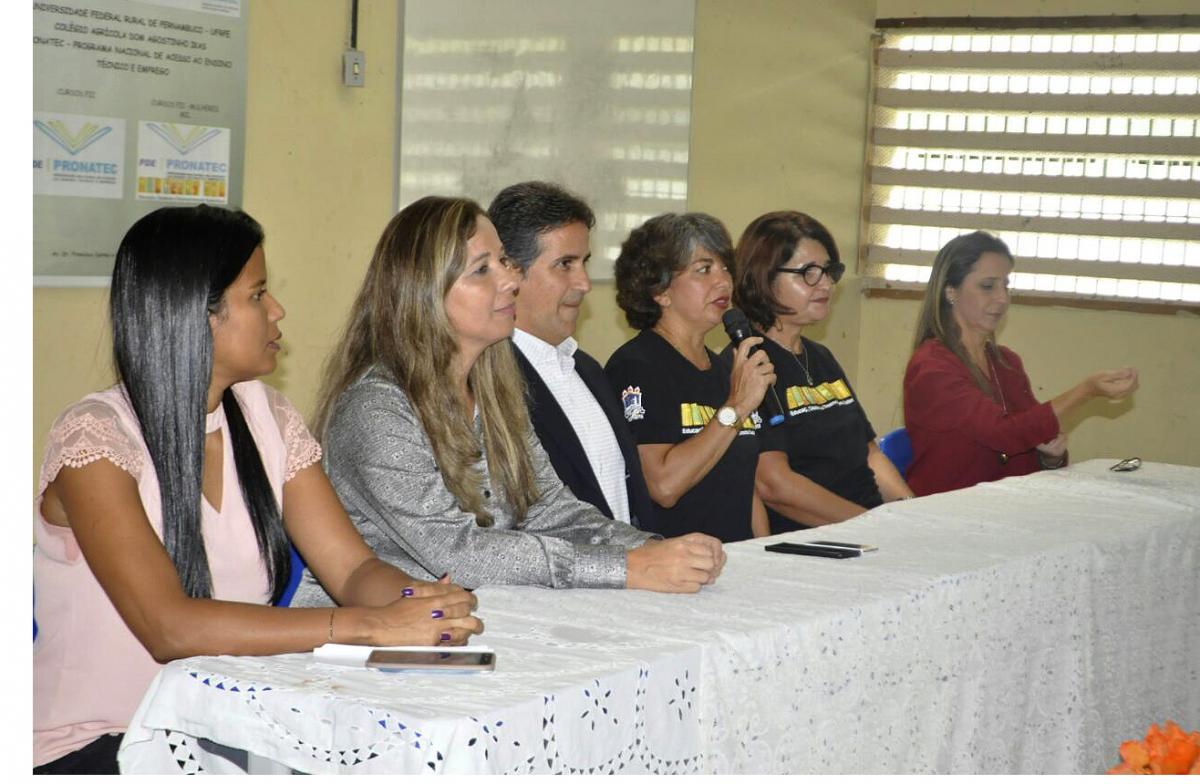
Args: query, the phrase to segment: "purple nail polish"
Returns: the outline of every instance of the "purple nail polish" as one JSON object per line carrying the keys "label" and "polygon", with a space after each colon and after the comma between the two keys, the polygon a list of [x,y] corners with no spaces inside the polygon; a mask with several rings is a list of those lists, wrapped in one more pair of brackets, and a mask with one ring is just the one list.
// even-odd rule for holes
{"label": "purple nail polish", "polygon": [[447,632],[442,632],[440,635],[440,639],[443,641],[449,641],[451,638],[451,634]]}
{"label": "purple nail polish", "polygon": [[414,589],[411,587],[407,587],[402,590],[402,597],[410,597],[414,595]]}
{"label": "purple nail polish", "polygon": [[444,614],[443,610],[439,609],[434,609],[431,614],[432,618],[437,619],[443,618]]}

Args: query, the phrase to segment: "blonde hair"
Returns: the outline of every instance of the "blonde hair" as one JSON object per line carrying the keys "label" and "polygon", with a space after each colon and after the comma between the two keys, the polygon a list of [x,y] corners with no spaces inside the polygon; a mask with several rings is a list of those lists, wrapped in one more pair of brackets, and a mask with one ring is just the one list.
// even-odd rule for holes
{"label": "blonde hair", "polygon": [[[949,349],[967,368],[975,384],[988,395],[996,396],[983,372],[969,357],[963,344],[959,328],[951,311],[952,307],[946,289],[951,288],[959,290],[981,256],[986,253],[997,253],[1013,264],[1013,257],[1006,244],[998,238],[982,230],[954,237],[939,251],[934,260],[917,323],[913,347],[914,353],[926,340],[936,339]],[[985,341],[985,348],[1004,368],[1009,366],[996,346],[994,333]]]}
{"label": "blonde hair", "polygon": [[443,480],[463,510],[475,515],[479,526],[493,524],[482,497],[482,475],[474,465],[485,452],[492,480],[519,522],[538,496],[528,445],[529,425],[522,379],[508,339],[486,347],[470,370],[467,381],[478,407],[483,433],[482,454],[470,417],[451,377],[451,366],[459,345],[445,310],[445,297],[466,265],[468,239],[475,234],[477,219],[487,213],[470,199],[429,196],[416,201],[394,216],[382,233],[343,334],[326,364],[315,423],[317,432],[323,437],[336,401],[347,388],[373,366],[379,366],[405,391],[430,441]]}

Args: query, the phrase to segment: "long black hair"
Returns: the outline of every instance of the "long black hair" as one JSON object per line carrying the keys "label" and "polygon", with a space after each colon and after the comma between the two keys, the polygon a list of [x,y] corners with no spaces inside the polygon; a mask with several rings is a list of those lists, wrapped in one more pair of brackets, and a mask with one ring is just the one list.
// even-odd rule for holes
{"label": "long black hair", "polygon": [[[262,227],[245,212],[202,206],[160,208],[137,221],[125,235],[117,252],[110,291],[110,304],[115,368],[138,421],[160,485],[164,545],[178,572],[184,591],[193,598],[211,598],[212,580],[200,525],[207,397],[213,362],[213,343],[209,317],[223,311],[225,293],[264,238]],[[232,389],[225,389],[222,400],[239,482],[276,602],[289,577],[289,545],[279,509],[254,440]]]}

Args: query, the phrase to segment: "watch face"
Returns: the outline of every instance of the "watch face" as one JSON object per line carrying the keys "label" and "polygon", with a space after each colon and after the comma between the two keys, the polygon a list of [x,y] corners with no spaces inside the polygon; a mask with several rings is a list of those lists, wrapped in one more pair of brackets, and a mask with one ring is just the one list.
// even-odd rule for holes
{"label": "watch face", "polygon": [[737,419],[736,411],[730,407],[722,407],[717,413],[718,422],[724,426],[731,426],[735,424]]}

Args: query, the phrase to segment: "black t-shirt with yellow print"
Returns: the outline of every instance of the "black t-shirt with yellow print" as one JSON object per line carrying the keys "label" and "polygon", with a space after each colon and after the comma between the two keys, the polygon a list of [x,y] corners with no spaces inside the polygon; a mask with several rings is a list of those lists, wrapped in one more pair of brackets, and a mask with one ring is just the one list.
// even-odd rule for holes
{"label": "black t-shirt with yellow print", "polygon": [[[699,432],[727,400],[730,388],[730,364],[709,351],[710,370],[699,370],[653,330],[644,330],[614,352],[604,369],[613,388],[622,403],[630,428],[637,444],[676,444]],[[743,422],[739,433],[715,466],[669,510],[655,504],[656,532],[668,537],[699,531],[728,542],[751,538],[751,510],[759,445],[755,430],[757,414]]]}
{"label": "black t-shirt with yellow print", "polygon": [[[804,355],[798,356],[769,338],[761,344],[774,366],[777,378],[775,390],[788,415],[784,423],[775,427],[764,426],[759,432],[761,452],[780,451],[786,453],[790,469],[836,494],[868,508],[880,505],[882,500],[873,472],[867,464],[868,443],[875,438],[875,433],[844,372],[827,347],[803,337]],[[806,528],[768,507],[771,531],[777,533]],[[720,355],[729,358],[731,350],[728,346]],[[812,384],[804,372],[805,359]]]}

